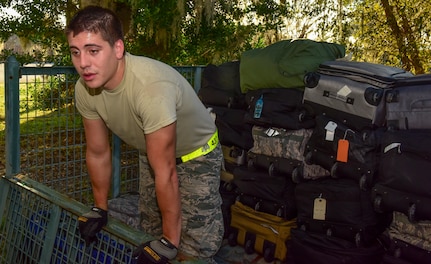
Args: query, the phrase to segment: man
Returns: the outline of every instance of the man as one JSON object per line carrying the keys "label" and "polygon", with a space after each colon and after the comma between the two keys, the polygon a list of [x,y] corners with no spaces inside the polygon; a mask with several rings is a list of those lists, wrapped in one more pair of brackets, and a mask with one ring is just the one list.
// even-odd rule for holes
{"label": "man", "polygon": [[163,63],[146,57],[134,56],[125,51],[122,25],[114,13],[101,7],[89,6],[79,11],[72,19],[66,29],[66,34],[70,49],[73,64],[80,76],[75,88],[75,96],[76,106],[83,118],[87,146],[86,153],[86,161],[94,195],[94,206],[91,211],[79,218],[81,235],[89,243],[107,222],[107,204],[111,175],[111,158],[108,134],[109,129],[127,143],[140,151],[140,209],[144,231],[158,238],[142,245],[133,253],[140,263],[166,263],[177,256],[177,249],[184,255],[213,263],[212,258],[220,247],[223,235],[223,224],[221,209],[221,198],[218,191],[220,167],[223,159],[215,125],[213,120],[186,79],[173,68]]}

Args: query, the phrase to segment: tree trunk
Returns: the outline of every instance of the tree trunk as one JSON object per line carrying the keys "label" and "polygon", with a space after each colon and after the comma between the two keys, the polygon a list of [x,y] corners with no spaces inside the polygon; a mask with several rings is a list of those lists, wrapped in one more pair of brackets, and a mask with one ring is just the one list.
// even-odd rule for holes
{"label": "tree trunk", "polygon": [[410,70],[414,69],[416,74],[424,73],[424,70],[421,64],[417,44],[414,38],[413,33],[409,24],[406,16],[404,12],[400,13],[402,26],[400,27],[397,22],[394,12],[393,6],[389,5],[389,0],[381,0],[381,3],[384,9],[386,16],[387,22],[392,31],[392,33],[395,39],[400,53],[401,59],[403,66],[406,70]]}

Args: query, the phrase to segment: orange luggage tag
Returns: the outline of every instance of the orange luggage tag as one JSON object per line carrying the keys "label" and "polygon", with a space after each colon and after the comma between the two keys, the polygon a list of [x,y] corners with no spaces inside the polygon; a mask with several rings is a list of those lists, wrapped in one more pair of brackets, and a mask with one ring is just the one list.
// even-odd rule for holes
{"label": "orange luggage tag", "polygon": [[349,141],[347,139],[346,140],[347,132],[351,131],[350,132],[354,133],[354,131],[350,129],[348,129],[345,131],[344,138],[339,140],[338,142],[337,153],[337,161],[346,163],[348,160]]}

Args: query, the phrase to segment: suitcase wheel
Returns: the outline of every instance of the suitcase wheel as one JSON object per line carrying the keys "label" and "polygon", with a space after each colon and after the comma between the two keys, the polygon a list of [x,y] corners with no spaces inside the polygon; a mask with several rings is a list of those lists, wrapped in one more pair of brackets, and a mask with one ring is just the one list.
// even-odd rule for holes
{"label": "suitcase wheel", "polygon": [[382,100],[383,94],[383,90],[381,89],[370,87],[366,89],[364,95],[365,99],[370,105],[377,106],[380,102]]}
{"label": "suitcase wheel", "polygon": [[295,183],[300,183],[302,179],[302,176],[298,167],[296,167],[292,172],[292,181]]}
{"label": "suitcase wheel", "polygon": [[257,202],[254,207],[255,212],[256,211],[259,211],[260,207],[260,202]]}
{"label": "suitcase wheel", "polygon": [[362,243],[362,237],[360,233],[356,233],[355,236],[355,243],[357,247],[361,247]]}
{"label": "suitcase wheel", "polygon": [[300,225],[299,229],[300,227],[300,230],[305,231],[307,231],[307,228],[305,224],[301,224],[303,225]]}
{"label": "suitcase wheel", "polygon": [[268,172],[269,176],[274,176],[275,169],[275,165],[272,163],[271,163],[268,168]]}
{"label": "suitcase wheel", "polygon": [[330,177],[337,178],[337,172],[338,166],[338,162],[335,162],[332,166],[330,170],[330,174],[332,176]]}
{"label": "suitcase wheel", "polygon": [[378,195],[374,198],[373,206],[375,211],[379,213],[383,213],[382,206],[382,197]]}
{"label": "suitcase wheel", "polygon": [[233,247],[237,245],[237,240],[238,230],[235,228],[231,228],[231,229],[228,236],[228,244]]}
{"label": "suitcase wheel", "polygon": [[309,88],[313,88],[317,86],[319,82],[320,76],[318,73],[312,72],[308,72],[310,73],[305,74],[304,78],[304,82],[305,86]]}
{"label": "suitcase wheel", "polygon": [[313,158],[312,160],[313,155],[312,151],[310,151],[306,153],[305,158],[304,160],[307,165],[312,165],[313,163]]}
{"label": "suitcase wheel", "polygon": [[279,208],[276,213],[276,216],[281,217],[283,217],[283,208]]}
{"label": "suitcase wheel", "polygon": [[306,118],[307,114],[305,110],[304,111],[300,111],[299,115],[298,116],[298,120],[300,123],[306,120]]}
{"label": "suitcase wheel", "polygon": [[274,258],[275,252],[275,244],[272,243],[268,241],[265,241],[264,244],[263,256],[265,261],[269,263],[273,262],[275,257]]}
{"label": "suitcase wheel", "polygon": [[416,222],[415,216],[416,212],[416,206],[415,204],[411,204],[408,209],[408,217],[409,221],[413,223]]}
{"label": "suitcase wheel", "polygon": [[246,253],[249,254],[253,254],[254,252],[255,236],[253,234],[247,233],[246,234],[244,248]]}
{"label": "suitcase wheel", "polygon": [[254,168],[254,163],[253,159],[249,159],[247,163],[248,168]]}
{"label": "suitcase wheel", "polygon": [[328,236],[332,236],[333,234],[333,232],[331,228],[328,228],[326,231],[326,235]]}
{"label": "suitcase wheel", "polygon": [[360,179],[359,178],[359,183],[360,189],[366,191],[368,186],[367,182],[367,178],[366,175],[362,175]]}

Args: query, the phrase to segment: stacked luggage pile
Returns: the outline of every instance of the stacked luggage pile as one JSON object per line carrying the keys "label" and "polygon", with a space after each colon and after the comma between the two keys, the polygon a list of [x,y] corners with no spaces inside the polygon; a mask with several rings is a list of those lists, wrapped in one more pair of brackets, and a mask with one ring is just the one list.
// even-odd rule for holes
{"label": "stacked luggage pile", "polygon": [[427,179],[431,166],[431,119],[427,117],[431,108],[431,77],[427,75],[415,76],[399,68],[376,64],[343,60],[344,48],[338,44],[303,40],[277,42],[267,47],[243,52],[240,61],[208,66],[204,71],[199,95],[202,101],[214,114],[225,156],[225,167],[222,174],[220,190],[223,198],[223,211],[225,215],[225,236],[231,245],[242,245],[247,253],[259,252],[267,262],[277,261],[294,263],[431,263],[431,189]]}

